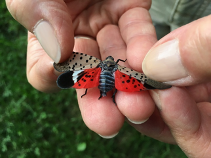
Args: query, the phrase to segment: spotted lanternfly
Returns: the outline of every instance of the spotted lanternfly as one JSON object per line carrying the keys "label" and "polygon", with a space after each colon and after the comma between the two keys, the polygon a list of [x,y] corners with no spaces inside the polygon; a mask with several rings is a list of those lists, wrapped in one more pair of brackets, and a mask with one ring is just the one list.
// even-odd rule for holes
{"label": "spotted lanternfly", "polygon": [[86,88],[85,94],[80,97],[83,97],[87,92],[87,88],[98,87],[100,91],[100,95],[99,99],[105,96],[108,91],[115,89],[112,97],[115,104],[115,95],[118,90],[128,92],[133,92],[145,90],[156,89],[166,89],[171,87],[171,86],[148,78],[147,76],[143,74],[128,68],[118,65],[118,61],[126,62],[123,60],[119,59],[115,62],[113,56],[108,56],[103,62],[97,58],[83,53],[73,52],[70,58],[65,62],[58,64],[54,63],[54,67],[57,71],[62,72],[66,72],[59,76],[57,80],[57,84],[60,88],[64,89],[73,87],[77,89]]}

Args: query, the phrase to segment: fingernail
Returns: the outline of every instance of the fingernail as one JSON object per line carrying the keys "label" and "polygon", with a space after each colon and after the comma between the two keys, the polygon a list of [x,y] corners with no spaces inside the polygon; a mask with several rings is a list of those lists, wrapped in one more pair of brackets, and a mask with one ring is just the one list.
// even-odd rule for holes
{"label": "fingernail", "polygon": [[79,36],[75,36],[74,39],[93,39],[93,38],[88,36],[84,36],[78,35]]}
{"label": "fingernail", "polygon": [[151,49],[146,56],[144,60],[142,65],[143,71],[146,75],[147,76],[152,79],[163,82],[166,81],[171,81],[183,78],[188,76],[188,74],[183,65],[182,64],[181,60],[179,47],[179,43],[178,39],[174,39],[174,40],[169,41],[160,45],[156,47]]}
{"label": "fingernail", "polygon": [[34,26],[34,30],[33,31],[39,42],[47,54],[52,58],[55,63],[58,63],[60,60],[61,56],[61,52],[59,44],[57,39],[53,28],[48,21],[41,20]]}
{"label": "fingernail", "polygon": [[108,139],[114,138],[117,134],[118,136],[118,133],[108,136],[104,136],[99,134],[97,134],[103,138]]}
{"label": "fingernail", "polygon": [[63,72],[60,72],[55,69],[54,70],[54,74],[57,76],[61,75]]}
{"label": "fingernail", "polygon": [[151,96],[156,104],[156,105],[160,111],[161,109],[162,111],[162,106],[159,95],[159,90],[151,90],[150,92]]}
{"label": "fingernail", "polygon": [[128,121],[129,121],[134,124],[142,124],[146,122],[149,118],[146,119],[141,121],[134,121],[128,118],[127,117]]}

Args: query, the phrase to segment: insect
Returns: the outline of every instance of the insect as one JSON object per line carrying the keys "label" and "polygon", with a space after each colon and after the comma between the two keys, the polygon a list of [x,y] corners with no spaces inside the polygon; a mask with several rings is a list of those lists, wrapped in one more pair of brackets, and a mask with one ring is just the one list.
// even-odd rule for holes
{"label": "insect", "polygon": [[115,90],[112,96],[114,104],[115,102],[115,95],[117,91],[133,92],[145,90],[156,89],[166,89],[172,87],[164,83],[152,80],[142,73],[140,73],[129,68],[121,66],[117,63],[127,61],[119,59],[115,62],[113,56],[108,56],[103,62],[97,58],[83,53],[73,52],[70,58],[66,61],[62,63],[57,63],[59,64],[54,63],[54,67],[57,71],[61,72],[65,72],[58,77],[57,82],[58,87],[63,89],[70,88],[74,88],[78,89],[85,88],[85,93],[81,97],[87,94],[87,88],[98,87],[100,91],[100,95],[99,99],[102,97],[106,96],[107,92],[112,91],[110,90],[116,89]]}

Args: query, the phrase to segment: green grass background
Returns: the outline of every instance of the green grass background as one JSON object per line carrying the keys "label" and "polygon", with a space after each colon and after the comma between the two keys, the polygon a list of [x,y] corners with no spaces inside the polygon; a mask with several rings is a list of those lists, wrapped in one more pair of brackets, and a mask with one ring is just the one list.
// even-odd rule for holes
{"label": "green grass background", "polygon": [[100,137],[86,127],[82,120],[78,106],[75,91],[73,90],[64,90],[56,94],[48,94],[42,93],[33,88],[27,81],[26,76],[26,52],[27,44],[26,37],[27,31],[13,19],[7,10],[4,1],[0,1],[0,95],[0,157],[5,158],[32,158],[36,157],[49,158],[100,158],[181,158],[186,157],[178,146],[166,144],[140,134],[126,123],[124,125],[120,132],[115,138],[106,140]]}

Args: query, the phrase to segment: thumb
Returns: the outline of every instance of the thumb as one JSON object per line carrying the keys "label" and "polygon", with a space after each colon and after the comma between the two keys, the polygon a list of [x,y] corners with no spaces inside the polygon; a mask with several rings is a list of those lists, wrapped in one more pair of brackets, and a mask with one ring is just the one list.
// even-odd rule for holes
{"label": "thumb", "polygon": [[42,46],[45,51],[55,62],[64,61],[68,56],[68,52],[72,52],[73,48],[74,39],[72,22],[67,6],[63,0],[50,0],[52,1],[46,0],[27,1],[17,0],[6,0],[6,2],[8,9],[14,18],[27,29],[35,34],[39,42]]}
{"label": "thumb", "polygon": [[185,86],[192,85],[205,82],[211,80],[211,35],[210,30],[211,22],[210,20],[211,16],[207,16],[182,27],[181,27],[167,35],[163,38],[149,51],[144,60],[142,65],[144,73],[150,78],[159,81],[166,82],[173,85],[180,86]]}

